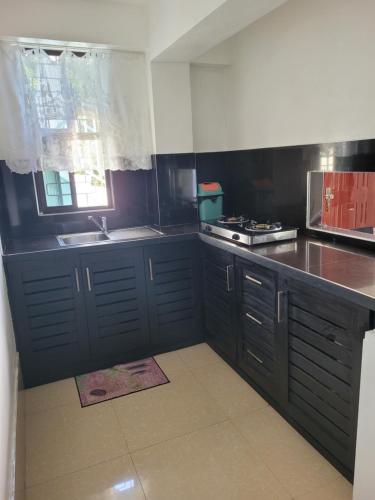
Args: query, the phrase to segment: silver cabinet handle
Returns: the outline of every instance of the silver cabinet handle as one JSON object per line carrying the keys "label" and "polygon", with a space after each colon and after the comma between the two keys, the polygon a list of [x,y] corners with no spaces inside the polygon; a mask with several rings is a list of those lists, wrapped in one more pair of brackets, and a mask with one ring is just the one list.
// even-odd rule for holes
{"label": "silver cabinet handle", "polygon": [[75,276],[77,292],[80,293],[80,286],[79,273],[77,268],[75,268]]}
{"label": "silver cabinet handle", "polygon": [[282,314],[282,306],[283,306],[282,302],[282,298],[284,293],[283,291],[278,291],[277,294],[277,322],[280,323],[281,323],[283,319]]}
{"label": "silver cabinet handle", "polygon": [[261,286],[264,284],[261,281],[256,279],[251,276],[246,274],[245,276],[246,280],[247,280],[253,283],[259,285],[257,286]]}
{"label": "silver cabinet handle", "polygon": [[86,267],[86,270],[87,284],[89,292],[93,291],[92,290],[91,282],[90,271],[88,267]]}
{"label": "silver cabinet handle", "polygon": [[154,280],[153,269],[152,259],[151,256],[148,260],[149,262],[149,266],[150,280],[152,281]]}
{"label": "silver cabinet handle", "polygon": [[246,313],[246,317],[248,318],[259,325],[262,325],[262,322],[253,316],[249,313]]}
{"label": "silver cabinet handle", "polygon": [[228,265],[227,267],[226,265],[226,274],[227,288],[227,292],[229,292],[233,290],[230,283],[230,272],[233,267],[232,265]]}
{"label": "silver cabinet handle", "polygon": [[263,364],[263,360],[262,360],[251,351],[252,350],[246,349],[246,352],[259,363],[262,364]]}

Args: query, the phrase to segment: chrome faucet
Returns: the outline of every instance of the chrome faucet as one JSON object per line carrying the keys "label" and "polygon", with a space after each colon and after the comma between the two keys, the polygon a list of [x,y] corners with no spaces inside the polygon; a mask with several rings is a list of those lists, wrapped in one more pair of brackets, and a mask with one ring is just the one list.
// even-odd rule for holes
{"label": "chrome faucet", "polygon": [[98,227],[103,233],[107,233],[108,228],[107,223],[107,217],[100,217],[101,221],[101,223],[97,221],[95,217],[90,215],[88,217],[89,222],[90,221]]}

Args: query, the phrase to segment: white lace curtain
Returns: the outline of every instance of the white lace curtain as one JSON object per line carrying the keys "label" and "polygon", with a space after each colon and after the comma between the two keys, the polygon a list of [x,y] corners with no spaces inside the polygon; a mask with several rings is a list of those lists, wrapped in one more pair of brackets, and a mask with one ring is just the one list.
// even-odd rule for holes
{"label": "white lace curtain", "polygon": [[151,136],[149,106],[144,55],[113,51],[90,50],[81,55],[76,55],[70,50],[63,50],[60,55],[52,56],[40,48],[26,49],[20,46],[0,42],[0,159],[5,160],[11,170],[18,173],[27,173],[39,170],[49,170],[74,172],[92,170],[134,170],[151,168]]}

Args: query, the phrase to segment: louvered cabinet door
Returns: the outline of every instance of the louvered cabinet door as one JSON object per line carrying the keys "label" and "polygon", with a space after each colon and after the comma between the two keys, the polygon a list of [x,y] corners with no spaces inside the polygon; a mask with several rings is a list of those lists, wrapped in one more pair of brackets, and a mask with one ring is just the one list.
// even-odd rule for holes
{"label": "louvered cabinet door", "polygon": [[204,323],[207,333],[209,342],[215,348],[234,361],[236,357],[237,337],[236,332],[235,309],[234,259],[233,255],[229,253],[208,245],[204,245],[203,249],[204,303]]}
{"label": "louvered cabinet door", "polygon": [[362,342],[365,331],[369,328],[369,311],[347,302],[335,296],[319,291],[290,279],[288,286],[288,386],[287,398],[288,411],[297,422],[325,449],[350,472],[354,471],[354,463]]}
{"label": "louvered cabinet door", "polygon": [[93,359],[102,360],[113,358],[126,360],[130,353],[144,350],[148,343],[148,331],[144,268],[142,247],[121,250],[109,251],[81,256],[81,261],[86,299],[91,354]]}
{"label": "louvered cabinet door", "polygon": [[201,339],[201,303],[200,280],[200,261],[198,251],[198,242],[186,242],[182,243],[153,245],[145,248],[145,263],[147,270],[147,287],[151,334],[151,341],[154,348],[169,347],[177,347],[186,343],[192,343],[197,339]]}
{"label": "louvered cabinet door", "polygon": [[48,256],[39,257],[26,262],[8,263],[7,274],[13,318],[25,385],[29,387],[74,375],[80,370],[89,356],[87,329],[79,259],[59,253],[52,257]]}

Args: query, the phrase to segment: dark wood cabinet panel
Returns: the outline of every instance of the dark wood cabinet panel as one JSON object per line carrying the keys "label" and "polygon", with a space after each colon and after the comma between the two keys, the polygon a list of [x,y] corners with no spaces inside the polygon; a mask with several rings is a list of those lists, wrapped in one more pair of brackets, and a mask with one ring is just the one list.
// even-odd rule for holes
{"label": "dark wood cabinet panel", "polygon": [[232,254],[204,245],[202,255],[203,259],[204,295],[204,320],[209,342],[217,349],[232,360],[236,360],[237,346],[236,321],[236,308],[234,274],[234,258]]}
{"label": "dark wood cabinet panel", "polygon": [[177,346],[201,338],[201,300],[200,281],[201,277],[199,253],[197,241],[171,244],[160,244],[145,248],[145,261],[147,280],[148,310],[149,311],[151,344],[155,349],[167,346]]}
{"label": "dark wood cabinet panel", "polygon": [[134,351],[146,348],[149,340],[144,266],[142,248],[132,248],[85,255],[81,256],[81,265],[85,281],[85,291],[91,355],[93,359],[101,359],[124,355]]}
{"label": "dark wood cabinet panel", "polygon": [[263,390],[275,401],[280,400],[280,337],[279,332],[281,324],[277,309],[278,285],[278,274],[256,264],[237,258],[236,265],[238,306],[239,310],[239,335],[238,358],[239,365],[259,387]]}
{"label": "dark wood cabinet panel", "polygon": [[288,280],[288,321],[287,325],[288,353],[285,368],[287,375],[286,408],[291,417],[326,450],[351,473],[354,469],[354,463],[361,357],[363,335],[369,327],[369,311],[295,280]]}
{"label": "dark wood cabinet panel", "polygon": [[66,255],[57,257],[46,257],[15,264],[7,264],[7,274],[13,317],[24,380],[27,386],[36,385],[72,375],[89,357],[89,349],[84,300],[82,289],[82,280],[79,259]]}

